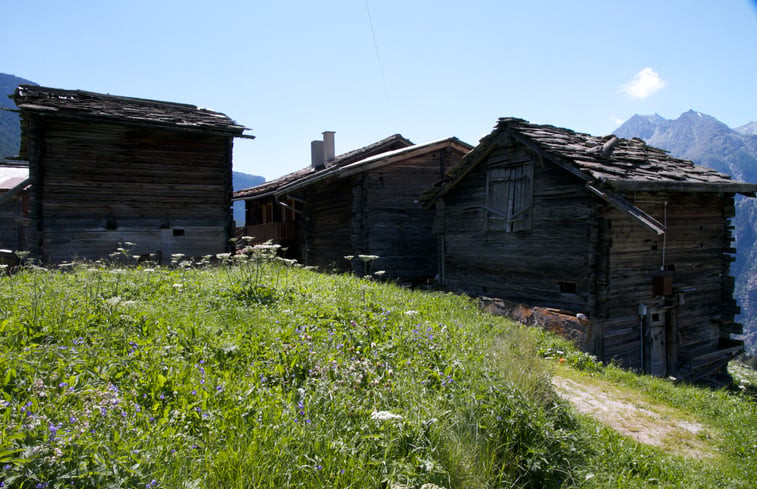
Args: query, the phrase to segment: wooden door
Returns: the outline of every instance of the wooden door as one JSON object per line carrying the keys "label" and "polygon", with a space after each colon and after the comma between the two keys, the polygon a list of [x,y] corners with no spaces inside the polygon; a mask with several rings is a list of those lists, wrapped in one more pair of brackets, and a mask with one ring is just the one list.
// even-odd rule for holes
{"label": "wooden door", "polygon": [[648,366],[648,373],[657,377],[664,377],[667,373],[667,315],[665,310],[656,308],[650,310],[648,318],[648,329],[646,341],[648,357],[645,362]]}

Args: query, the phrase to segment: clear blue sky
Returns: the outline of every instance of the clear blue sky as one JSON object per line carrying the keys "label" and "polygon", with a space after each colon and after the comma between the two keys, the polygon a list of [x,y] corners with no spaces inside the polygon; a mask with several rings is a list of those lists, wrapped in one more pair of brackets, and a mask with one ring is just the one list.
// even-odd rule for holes
{"label": "clear blue sky", "polygon": [[514,116],[600,135],[607,134],[635,113],[675,118],[690,108],[713,116],[733,127],[757,119],[757,3],[753,0],[516,1],[496,0],[432,0],[211,1],[111,0],[81,1],[0,0],[2,14],[0,70],[48,86],[188,103],[217,110],[252,129],[257,139],[235,141],[234,169],[263,176],[269,180],[308,165],[311,142],[325,130],[336,131],[336,153],[346,152],[398,132],[417,143],[453,136],[475,145],[501,116]]}

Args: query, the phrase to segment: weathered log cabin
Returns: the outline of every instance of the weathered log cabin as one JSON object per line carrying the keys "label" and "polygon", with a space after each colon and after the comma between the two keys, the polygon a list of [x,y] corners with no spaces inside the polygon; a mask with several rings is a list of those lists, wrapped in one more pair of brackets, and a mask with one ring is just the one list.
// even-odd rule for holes
{"label": "weathered log cabin", "polygon": [[[420,281],[434,276],[436,269],[435,241],[431,232],[433,214],[418,204],[417,199],[423,191],[443,176],[472,147],[454,137],[416,146],[398,134],[351,152],[335,157],[333,132],[324,132],[324,140],[311,143],[311,166],[262,185],[236,192],[233,198],[246,200],[246,233],[260,242],[271,239],[287,248],[289,255],[304,264],[316,266],[322,269],[344,271],[353,267],[357,273],[363,273],[365,265],[356,258],[358,254],[379,256],[372,265],[373,271],[384,270],[389,277],[412,281]],[[351,264],[343,257],[354,255],[356,260]]]}
{"label": "weathered log cabin", "polygon": [[26,85],[20,85],[13,97],[21,115],[22,136],[21,157],[29,161],[31,192],[29,250],[44,263],[55,263],[78,258],[95,259],[107,256],[123,243],[135,243],[131,252],[137,255],[150,255],[165,263],[173,253],[197,256],[227,251],[233,231],[231,204],[232,186],[232,146],[234,137],[253,137],[243,135],[244,128],[223,114],[191,105]]}
{"label": "weathered log cabin", "polygon": [[757,185],[739,182],[712,170],[676,158],[637,139],[627,140],[612,136],[597,137],[547,125],[536,125],[520,119],[504,118],[443,179],[420,198],[426,208],[436,207],[434,231],[438,239],[440,278],[446,288],[571,312],[582,319],[583,328],[577,335],[581,347],[605,361],[616,360],[630,368],[656,375],[695,380],[720,372],[743,348],[743,343],[730,337],[743,331],[733,319],[738,310],[732,295],[734,282],[728,271],[734,255],[730,219],[734,214],[734,193],[754,196]]}
{"label": "weathered log cabin", "polygon": [[26,241],[26,234],[28,226],[29,208],[29,171],[28,166],[25,162],[9,161],[0,163],[0,249],[14,251],[23,249]]}

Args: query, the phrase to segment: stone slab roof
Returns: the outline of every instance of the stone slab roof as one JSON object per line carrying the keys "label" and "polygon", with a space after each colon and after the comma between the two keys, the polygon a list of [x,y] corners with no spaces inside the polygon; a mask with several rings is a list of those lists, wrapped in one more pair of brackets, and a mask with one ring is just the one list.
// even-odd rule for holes
{"label": "stone slab roof", "polygon": [[733,180],[729,176],[686,160],[675,158],[662,149],[649,146],[640,138],[624,139],[612,135],[599,137],[549,125],[533,124],[525,120],[516,118],[500,118],[492,133],[480,139],[480,144],[464,157],[458,165],[449,170],[444,180],[425,193],[420,200],[429,204],[445,193],[476,165],[483,160],[492,148],[504,139],[511,138],[521,143],[542,157],[549,160],[590,183],[620,191],[718,191],[750,194],[757,191],[757,184],[746,183]]}
{"label": "stone slab roof", "polygon": [[247,200],[276,192],[284,187],[288,188],[297,183],[328,176],[336,170],[369,157],[399,148],[413,146],[412,142],[398,133],[363,147],[337,156],[333,161],[326,163],[325,168],[315,169],[310,166],[254,187],[237,191],[233,195],[233,200]]}
{"label": "stone slab roof", "polygon": [[21,113],[30,112],[51,117],[64,117],[80,119],[93,119],[177,128],[220,132],[240,135],[246,128],[238,124],[224,114],[192,105],[95,93],[81,90],[69,90],[29,85],[19,85],[12,97]]}

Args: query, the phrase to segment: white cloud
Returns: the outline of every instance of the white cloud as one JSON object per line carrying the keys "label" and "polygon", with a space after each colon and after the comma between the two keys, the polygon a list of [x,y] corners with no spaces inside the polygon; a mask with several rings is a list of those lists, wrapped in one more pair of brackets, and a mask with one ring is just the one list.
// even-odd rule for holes
{"label": "white cloud", "polygon": [[649,67],[647,67],[637,73],[631,82],[621,85],[620,90],[621,91],[632,97],[641,99],[646,98],[657,92],[665,86],[665,82],[660,78],[659,74]]}
{"label": "white cloud", "polygon": [[625,122],[623,119],[621,119],[614,114],[611,114],[609,118],[609,119],[614,125],[619,126]]}

